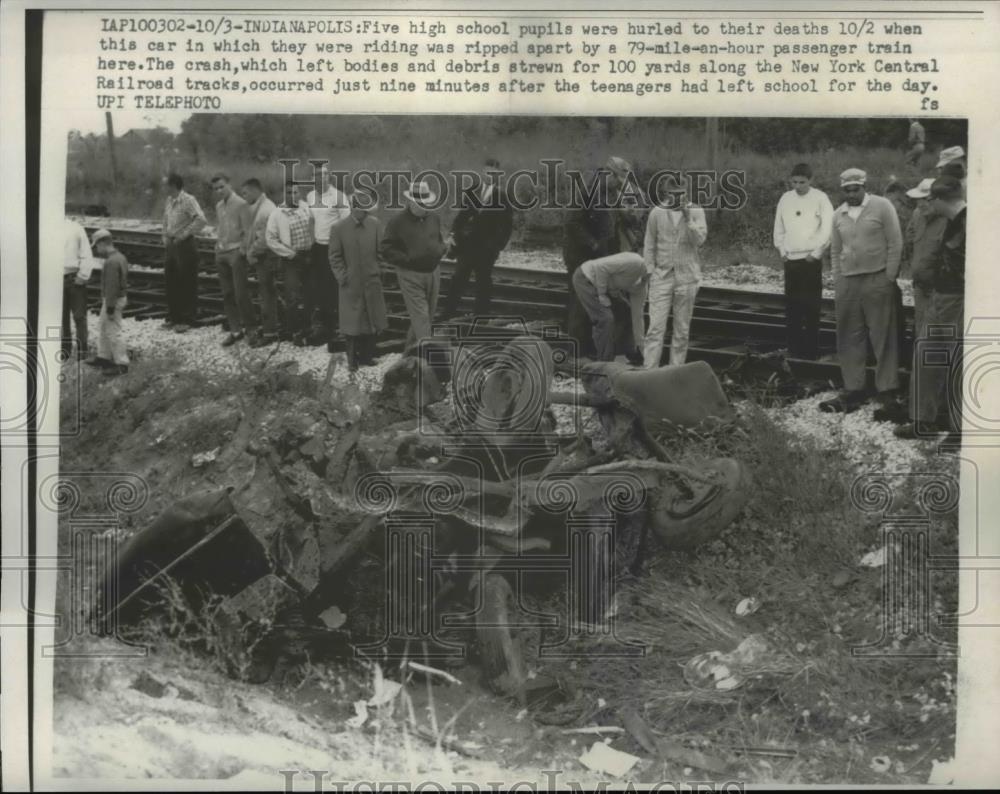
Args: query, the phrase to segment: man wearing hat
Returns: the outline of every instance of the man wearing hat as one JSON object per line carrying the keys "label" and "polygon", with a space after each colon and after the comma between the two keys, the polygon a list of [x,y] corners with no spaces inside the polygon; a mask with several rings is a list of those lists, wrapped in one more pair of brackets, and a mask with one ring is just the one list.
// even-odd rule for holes
{"label": "man wearing hat", "polygon": [[831,261],[834,277],[838,356],[845,388],[838,397],[820,404],[820,409],[829,412],[852,412],[866,401],[866,366],[868,343],[873,347],[876,359],[875,385],[882,405],[892,404],[899,384],[898,288],[896,283],[902,251],[902,236],[896,211],[889,200],[865,192],[866,174],[861,169],[849,168],[839,176],[845,202],[835,210],[831,238]]}
{"label": "man wearing hat", "polygon": [[376,336],[387,327],[387,317],[382,288],[379,250],[382,239],[380,224],[372,213],[377,207],[374,195],[358,192],[350,197],[351,215],[331,226],[328,247],[329,267],[339,286],[339,329],[345,340],[348,365],[351,372],[374,363],[375,344]]}
{"label": "man wearing hat", "polygon": [[616,208],[623,187],[631,170],[629,163],[622,158],[613,156],[595,172],[588,195],[594,198],[588,203],[582,195],[573,195],[574,206],[567,211],[564,229],[563,257],[569,280],[567,315],[567,333],[576,340],[582,355],[594,355],[589,317],[577,297],[573,284],[573,273],[583,262],[626,251],[634,251],[639,242],[635,213],[629,210]]}
{"label": "man wearing hat", "polygon": [[99,332],[96,358],[88,360],[87,364],[104,368],[107,375],[118,375],[127,372],[130,363],[122,332],[122,315],[126,302],[128,263],[124,256],[114,246],[111,232],[105,228],[94,232],[91,243],[97,257],[104,260],[101,278],[102,306],[99,318]]}
{"label": "man wearing hat", "polygon": [[413,347],[421,340],[431,336],[432,322],[439,294],[440,280],[439,263],[446,250],[439,215],[433,210],[438,198],[425,181],[411,183],[410,189],[403,191],[407,206],[387,223],[385,235],[380,245],[380,252],[384,261],[394,266],[411,324],[407,338],[407,347]]}
{"label": "man wearing hat", "polygon": [[949,173],[944,170],[947,165],[953,168],[961,167],[963,173],[959,177],[963,190],[963,198],[967,191],[967,173],[966,156],[964,150],[961,146],[954,146],[943,149],[939,154],[939,158],[936,166],[939,176],[949,175],[956,176],[955,172]]}
{"label": "man wearing hat", "polygon": [[[950,432],[944,444],[959,444],[961,440],[962,363],[961,359],[964,310],[966,223],[966,202],[961,182],[954,177],[944,176],[936,179],[930,187],[930,204],[932,211],[946,219],[933,271],[931,296],[925,317],[926,337],[915,355],[915,363],[912,375],[914,382],[911,392],[911,424],[897,428],[896,435],[902,438],[926,437],[944,429]],[[943,408],[947,410],[947,418],[943,424],[938,420]],[[918,367],[916,357],[919,353],[921,359]]]}

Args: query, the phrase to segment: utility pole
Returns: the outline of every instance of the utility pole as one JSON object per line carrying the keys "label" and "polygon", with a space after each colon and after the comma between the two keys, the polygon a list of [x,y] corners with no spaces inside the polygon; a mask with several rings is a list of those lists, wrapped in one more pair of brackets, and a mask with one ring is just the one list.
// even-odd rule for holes
{"label": "utility pole", "polygon": [[106,113],[106,126],[111,168],[112,182],[113,187],[117,188],[117,166],[115,154],[115,139],[111,114],[108,110]]}

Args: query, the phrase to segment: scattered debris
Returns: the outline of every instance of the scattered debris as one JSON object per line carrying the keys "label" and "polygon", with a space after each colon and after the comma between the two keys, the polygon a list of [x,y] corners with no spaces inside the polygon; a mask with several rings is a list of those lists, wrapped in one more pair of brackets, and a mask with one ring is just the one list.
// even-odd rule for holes
{"label": "scattered debris", "polygon": [[337,629],[345,624],[347,617],[337,606],[332,606],[320,613],[319,617],[326,625],[329,629]]}
{"label": "scattered debris", "polygon": [[745,638],[734,651],[727,654],[717,651],[711,651],[697,655],[688,661],[683,667],[684,678],[694,688],[728,691],[739,687],[752,675],[764,672],[787,672],[787,666],[778,658],[778,654],[760,634],[754,634]]}
{"label": "scattered debris", "polygon": [[353,706],[355,712],[355,716],[350,718],[346,721],[347,725],[353,728],[360,728],[368,720],[368,710],[366,701],[360,700],[354,702]]}
{"label": "scattered debris", "polygon": [[870,768],[877,773],[882,774],[888,773],[892,768],[892,763],[890,758],[886,756],[876,756],[871,759]]}
{"label": "scattered debris", "polygon": [[844,569],[834,574],[831,578],[831,585],[836,589],[841,589],[845,587],[857,578],[854,572],[846,569]]}
{"label": "scattered debris", "polygon": [[884,566],[886,561],[886,548],[883,546],[864,555],[859,562],[859,565],[871,568],[876,568]]}
{"label": "scattered debris", "polygon": [[747,597],[740,601],[735,608],[735,614],[740,617],[748,616],[758,611],[761,605],[760,600],[755,597]]}
{"label": "scattered debris", "polygon": [[398,682],[385,678],[382,673],[380,666],[376,664],[374,678],[374,693],[371,698],[367,701],[367,705],[377,707],[385,705],[392,701],[402,689],[402,685]]}
{"label": "scattered debris", "polygon": [[617,734],[621,734],[625,732],[623,728],[616,726],[589,726],[580,728],[564,729],[561,733],[565,735],[585,734],[590,735]]}
{"label": "scattered debris", "polygon": [[595,742],[587,752],[580,756],[579,761],[591,771],[606,773],[617,777],[623,777],[640,761],[638,757],[614,749],[602,742]]}
{"label": "scattered debris", "polygon": [[457,685],[462,685],[462,681],[453,675],[445,671],[432,667],[408,660],[406,664],[412,670],[441,678],[449,683]]}
{"label": "scattered debris", "polygon": [[201,468],[208,464],[213,462],[216,460],[221,448],[216,446],[215,448],[206,452],[195,453],[191,459],[191,465],[195,468]]}

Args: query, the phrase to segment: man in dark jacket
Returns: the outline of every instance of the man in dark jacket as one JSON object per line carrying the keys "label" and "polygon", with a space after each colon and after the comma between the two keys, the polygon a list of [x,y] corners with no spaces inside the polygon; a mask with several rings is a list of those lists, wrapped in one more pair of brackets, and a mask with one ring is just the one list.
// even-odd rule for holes
{"label": "man in dark jacket", "polygon": [[[966,234],[966,209],[965,192],[960,180],[949,176],[937,177],[931,186],[930,203],[932,212],[947,219],[933,269],[929,304],[925,316],[926,338],[918,342],[919,365],[913,367],[913,398],[911,402],[911,423],[897,428],[896,435],[902,438],[927,438],[942,430],[949,432],[943,443],[956,446],[961,444],[962,378]],[[946,423],[940,423],[938,419],[941,413],[947,413]]]}
{"label": "man in dark jacket", "polygon": [[383,294],[378,254],[383,233],[377,220],[371,213],[376,207],[365,195],[355,194],[350,199],[351,215],[331,226],[328,250],[330,267],[339,287],[339,329],[345,340],[349,369],[354,372],[358,367],[371,365],[374,361],[376,335],[387,327],[387,317]]}
{"label": "man in dark jacket", "polygon": [[440,216],[432,210],[438,198],[428,184],[416,181],[403,193],[407,201],[405,208],[387,223],[385,235],[380,246],[381,259],[395,267],[397,278],[411,323],[407,338],[407,348],[412,348],[421,340],[431,336],[432,322],[439,294],[440,280],[439,263],[445,252],[445,245],[441,229]]}
{"label": "man in dark jacket", "polygon": [[466,203],[454,221],[451,234],[457,263],[452,279],[450,291],[443,310],[444,317],[454,316],[457,312],[458,303],[467,287],[471,276],[475,273],[476,285],[474,312],[478,317],[489,313],[492,294],[492,272],[500,253],[507,244],[511,235],[513,212],[507,198],[505,187],[499,179],[500,161],[489,157],[485,162],[481,183],[473,194],[466,194]]}
{"label": "man in dark jacket", "polygon": [[590,357],[595,355],[589,317],[579,300],[573,285],[573,273],[584,262],[622,252],[633,251],[641,241],[629,210],[614,208],[631,167],[620,157],[611,157],[604,166],[596,171],[592,184],[597,186],[590,192],[596,199],[588,204],[581,195],[572,197],[576,206],[567,211],[564,232],[563,257],[569,282],[567,316],[567,333],[576,340],[580,354]]}

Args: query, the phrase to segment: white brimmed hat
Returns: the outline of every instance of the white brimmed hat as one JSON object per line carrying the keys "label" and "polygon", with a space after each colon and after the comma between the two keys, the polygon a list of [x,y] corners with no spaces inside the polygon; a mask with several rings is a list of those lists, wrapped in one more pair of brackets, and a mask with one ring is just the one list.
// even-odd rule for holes
{"label": "white brimmed hat", "polygon": [[93,233],[90,243],[93,248],[100,240],[113,238],[111,232],[107,229],[102,228]]}
{"label": "white brimmed hat", "polygon": [[432,204],[437,200],[437,196],[425,181],[412,182],[409,189],[404,191],[404,197],[422,205]]}
{"label": "white brimmed hat", "polygon": [[907,191],[906,195],[912,198],[919,199],[925,198],[929,196],[931,191],[931,186],[934,182],[934,178],[925,178],[917,186]]}
{"label": "white brimmed hat", "polygon": [[936,167],[940,168],[948,163],[965,157],[964,149],[960,146],[954,146],[942,150],[939,154],[939,158]]}

